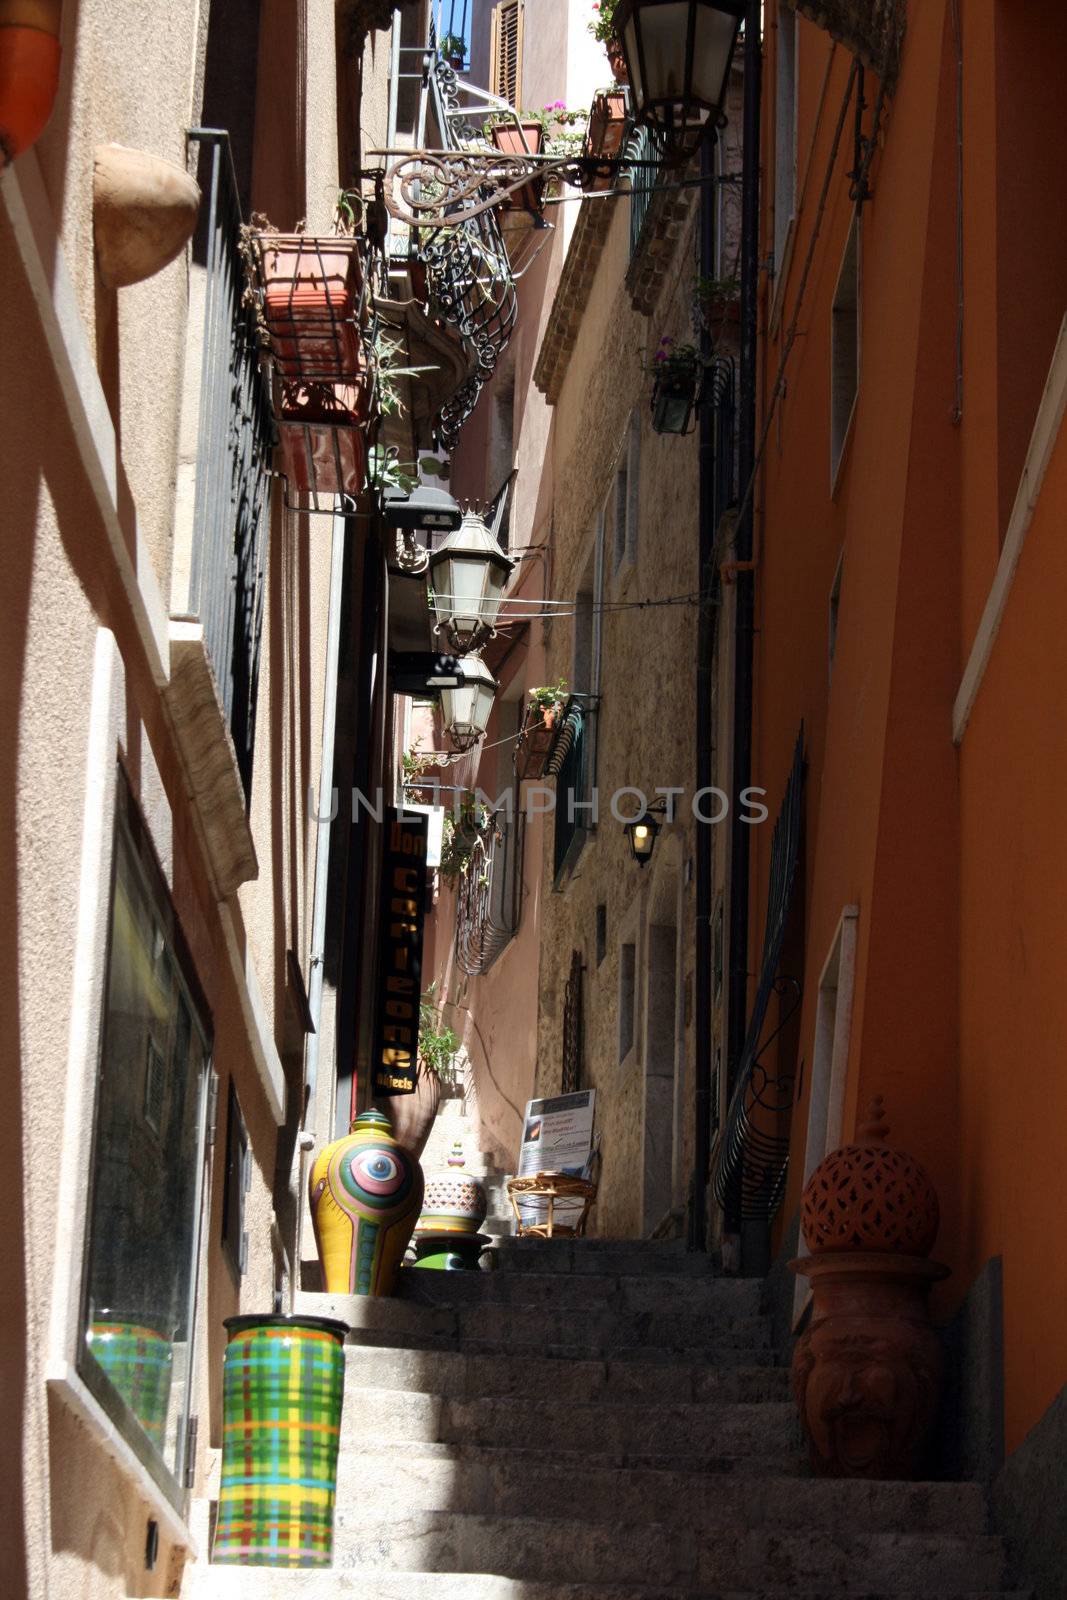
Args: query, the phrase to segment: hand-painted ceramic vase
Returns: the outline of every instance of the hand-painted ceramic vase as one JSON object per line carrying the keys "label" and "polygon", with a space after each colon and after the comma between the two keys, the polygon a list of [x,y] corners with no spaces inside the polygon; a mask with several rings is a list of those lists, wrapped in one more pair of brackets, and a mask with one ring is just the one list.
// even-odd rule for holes
{"label": "hand-painted ceramic vase", "polygon": [[160,1328],[148,1326],[140,1317],[104,1311],[95,1317],[86,1337],[92,1355],[158,1449],[163,1451],[166,1420],[170,1398],[173,1361],[172,1339]]}
{"label": "hand-painted ceramic vase", "polygon": [[223,1368],[223,1444],[218,1514],[211,1557],[215,1564],[326,1568],[332,1563],[334,1506],[345,1366],[343,1345],[348,1329],[344,1323],[315,1317],[237,1316],[225,1320],[229,1337]]}
{"label": "hand-painted ceramic vase", "polygon": [[415,1227],[416,1236],[429,1232],[477,1233],[487,1214],[487,1200],[484,1188],[478,1180],[461,1170],[454,1170],[433,1174],[427,1180],[422,1210]]}
{"label": "hand-painted ceramic vase", "polygon": [[356,1118],[348,1135],[323,1149],[313,1165],[309,1183],[310,1203],[326,1293],[386,1296],[392,1293],[397,1271],[422,1206],[424,1182],[420,1164],[393,1136],[390,1120],[382,1111],[370,1110]]}

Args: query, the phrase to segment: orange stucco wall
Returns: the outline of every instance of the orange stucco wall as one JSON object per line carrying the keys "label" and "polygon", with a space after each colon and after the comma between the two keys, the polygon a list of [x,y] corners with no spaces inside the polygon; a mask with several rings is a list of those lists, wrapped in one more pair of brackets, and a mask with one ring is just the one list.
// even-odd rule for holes
{"label": "orange stucco wall", "polygon": [[[831,304],[851,220],[852,107],[847,114],[789,360],[787,389],[769,433],[756,496],[758,546],[754,781],[768,788],[772,817],[781,798],[798,723],[804,719],[808,762],[802,884],[805,977],[790,1176],[778,1237],[798,1207],[805,1152],[819,976],[844,906],[859,905],[859,936],[843,1132],[846,1139],[871,1093],[885,1094],[895,1138],[926,1164],[941,1194],[942,1224],[937,1253],[953,1270],[935,1308],[947,1315],[989,1256],[1004,1256],[1006,1445],[1014,1448],[1067,1380],[1067,1361],[1038,1330],[1067,1300],[1067,1257],[1049,1245],[1067,1088],[1058,1067],[1067,1021],[1055,978],[1062,963],[1062,796],[1064,671],[1062,509],[1067,488],[1067,442],[1057,446],[971,723],[958,750],[953,743],[953,707],[994,574],[1064,308],[1065,210],[1047,205],[1063,49],[1050,5],[1028,17],[1025,112],[1018,20],[991,3],[967,8],[962,46],[963,124],[957,122],[957,45],[949,5],[910,6],[902,72],[886,118],[861,223],[860,389],[836,487],[830,483]],[[852,58],[804,20],[799,27],[798,216],[785,285],[768,285],[762,301],[763,394],[769,393],[792,318]],[[769,826],[754,837],[751,972],[757,967],[771,843]],[[774,172],[774,13],[766,42],[764,175]],[[828,598],[842,551],[843,572],[835,662],[829,675]],[[961,287],[963,380],[957,409],[957,318]],[[782,309],[776,337],[769,329],[772,298]],[[962,200],[962,268],[956,240]],[[774,237],[768,199],[764,239]],[[878,88],[866,75],[868,109]]]}

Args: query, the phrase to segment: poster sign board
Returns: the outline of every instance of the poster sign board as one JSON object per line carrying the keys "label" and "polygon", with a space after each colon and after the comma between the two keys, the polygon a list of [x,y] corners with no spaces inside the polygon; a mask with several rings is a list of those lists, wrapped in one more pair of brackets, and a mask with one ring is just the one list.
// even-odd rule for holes
{"label": "poster sign board", "polygon": [[581,1177],[589,1157],[592,1142],[595,1090],[585,1090],[577,1093],[530,1101],[526,1108],[518,1171],[520,1178],[541,1172],[563,1173]]}
{"label": "poster sign board", "polygon": [[371,1066],[372,1095],[391,1096],[415,1092],[417,1061],[426,875],[428,817],[390,808],[385,817],[379,928],[380,953]]}

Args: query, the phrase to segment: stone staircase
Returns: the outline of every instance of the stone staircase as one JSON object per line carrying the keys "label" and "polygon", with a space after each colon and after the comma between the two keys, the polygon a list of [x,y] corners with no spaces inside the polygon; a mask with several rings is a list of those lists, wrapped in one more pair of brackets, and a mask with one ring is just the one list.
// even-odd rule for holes
{"label": "stone staircase", "polygon": [[341,1317],[350,1324],[332,1572],[194,1568],[182,1590],[197,1600],[325,1600],[357,1594],[372,1600],[682,1600],[922,1596],[950,1600],[1002,1594],[1005,1553],[990,1529],[984,1489],[973,1483],[853,1483],[810,1478],[785,1370],[776,1362],[756,1282],[720,1278],[671,1243],[501,1240],[496,1271],[470,1274],[405,1270],[395,1300],[300,1295],[297,1310]]}

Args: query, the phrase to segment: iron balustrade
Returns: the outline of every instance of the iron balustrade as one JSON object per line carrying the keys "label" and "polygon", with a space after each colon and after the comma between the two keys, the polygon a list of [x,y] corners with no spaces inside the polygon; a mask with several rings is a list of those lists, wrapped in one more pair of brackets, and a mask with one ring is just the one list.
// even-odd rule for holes
{"label": "iron balustrade", "polygon": [[[735,1232],[742,1220],[770,1220],[782,1202],[789,1157],[789,1125],[794,1083],[792,1072],[769,1073],[760,1060],[800,1005],[801,983],[778,973],[800,847],[804,769],[804,730],[801,724],[786,790],[772,836],[768,900],[761,967],[746,1034],[712,1174],[716,1199],[726,1214],[727,1226]],[[779,1022],[768,1039],[762,1039],[769,1006],[774,993],[780,1000]],[[744,961],[744,952],[733,959]]]}
{"label": "iron balustrade", "polygon": [[233,742],[246,798],[250,800],[261,636],[269,530],[271,464],[274,434],[269,388],[261,363],[256,319],[247,299],[244,261],[240,252],[241,209],[228,134],[223,130],[193,129],[188,136],[200,145],[202,184],[207,196],[197,245],[203,248],[206,282],[189,613],[200,625]]}
{"label": "iron balustrade", "polygon": [[470,856],[460,880],[456,916],[455,944],[457,964],[466,975],[477,976],[487,971],[517,931],[521,906],[522,856],[524,821],[520,807],[492,815],[473,844]]}
{"label": "iron balustrade", "polygon": [[630,171],[631,192],[630,203],[630,258],[635,254],[652,200],[662,171],[649,163],[663,160],[663,139],[643,126],[637,126],[628,144],[627,154],[634,164]]}
{"label": "iron balustrade", "polygon": [[554,825],[554,880],[556,888],[561,888],[564,877],[577,859],[588,833],[592,815],[589,787],[589,714],[572,703],[566,711],[558,739],[546,768],[546,775],[558,779]]}

